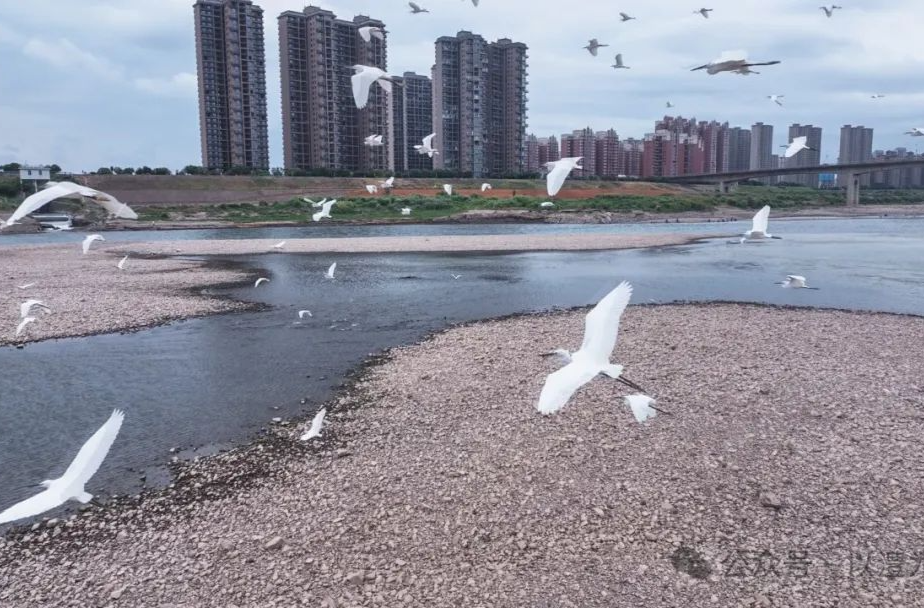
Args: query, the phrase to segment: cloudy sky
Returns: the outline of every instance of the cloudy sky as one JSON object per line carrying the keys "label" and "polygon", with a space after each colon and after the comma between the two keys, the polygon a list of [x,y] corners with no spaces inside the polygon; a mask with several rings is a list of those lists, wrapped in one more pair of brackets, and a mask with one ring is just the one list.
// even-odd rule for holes
{"label": "cloudy sky", "polygon": [[[674,113],[748,126],[759,120],[776,126],[777,144],[785,143],[787,125],[796,122],[824,127],[823,160],[836,162],[839,126],[849,123],[875,127],[875,148],[919,147],[902,132],[924,124],[924,47],[920,43],[920,27],[924,22],[924,3],[920,0],[841,0],[844,9],[828,20],[812,0],[709,0],[713,18],[707,20],[692,13],[700,5],[684,0],[580,0],[569,13],[559,0],[482,0],[477,9],[467,0],[417,0],[432,13],[410,16],[403,0],[332,0],[317,3],[344,18],[363,13],[384,20],[389,31],[389,71],[430,73],[435,38],[467,28],[491,40],[506,36],[529,44],[529,131],[541,135],[558,134],[586,126],[599,130],[615,127],[621,137],[641,137],[665,111],[665,101],[675,103]],[[92,170],[100,166],[167,166],[174,169],[200,163],[192,0],[30,0],[0,3],[0,162],[56,162],[71,171]],[[290,0],[257,0],[265,12],[270,124],[271,165],[282,165],[278,51],[276,17],[283,11],[303,8]],[[748,77],[726,74],[711,76],[688,69],[733,49],[745,49],[752,60],[780,59],[783,63]],[[594,59],[582,48],[592,36],[612,45]],[[610,70],[613,53],[621,51],[630,70]],[[765,98],[770,94],[786,95],[783,109]],[[636,16],[638,20],[620,24],[618,10]]]}

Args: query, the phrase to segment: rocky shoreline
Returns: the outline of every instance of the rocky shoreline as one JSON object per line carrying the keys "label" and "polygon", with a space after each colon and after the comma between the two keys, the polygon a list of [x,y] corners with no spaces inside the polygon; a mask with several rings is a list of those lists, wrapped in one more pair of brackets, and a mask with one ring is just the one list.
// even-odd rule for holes
{"label": "rocky shoreline", "polygon": [[[118,505],[9,535],[0,548],[0,604],[12,606],[459,606],[832,606],[917,605],[924,575],[912,569],[924,536],[917,509],[924,481],[918,473],[920,437],[924,429],[924,365],[916,347],[924,337],[924,318],[897,315],[714,304],[631,307],[626,314],[616,354],[631,378],[655,394],[669,414],[637,426],[620,400],[624,393],[616,383],[593,381],[557,417],[543,418],[533,410],[544,376],[555,367],[536,353],[580,342],[584,311],[522,316],[455,327],[372,361],[328,404],[330,424],[318,446],[301,444],[298,424],[277,425],[266,438],[220,455],[177,466],[175,483],[164,491],[116,500]],[[750,340],[755,322],[767,329],[763,341]]]}

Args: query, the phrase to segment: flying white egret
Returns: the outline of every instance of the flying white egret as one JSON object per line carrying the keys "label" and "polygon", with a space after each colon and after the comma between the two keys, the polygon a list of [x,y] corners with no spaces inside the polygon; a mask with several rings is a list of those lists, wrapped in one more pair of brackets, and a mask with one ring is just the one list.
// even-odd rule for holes
{"label": "flying white egret", "polygon": [[669,101],[667,101],[666,104],[666,108],[671,108],[675,107],[673,103]]}
{"label": "flying white egret", "polygon": [[112,216],[124,219],[137,219],[137,214],[127,205],[119,201],[114,197],[106,193],[70,182],[50,182],[51,186],[44,188],[26,198],[6,221],[5,225],[12,225],[22,218],[36,211],[57,198],[78,197],[89,199],[101,206]]}
{"label": "flying white egret", "polygon": [[843,8],[837,5],[833,5],[830,7],[824,6],[818,7],[824,11],[825,15],[830,19],[833,15],[835,10]]}
{"label": "flying white egret", "polygon": [[751,230],[745,232],[740,242],[743,243],[747,241],[758,241],[768,239],[780,239],[781,237],[774,236],[768,233],[769,216],[772,208],[768,205],[757,212],[753,218]]}
{"label": "flying white egret", "polygon": [[914,127],[909,131],[904,134],[909,135],[913,137],[920,137],[924,136],[924,127]]}
{"label": "flying white egret", "polygon": [[35,299],[29,299],[20,305],[20,318],[24,318],[29,316],[33,308],[37,307],[42,309],[50,314],[51,310],[43,301]]}
{"label": "flying white egret", "polygon": [[452,196],[453,192],[453,186],[449,184],[445,184],[441,187],[446,195]]}
{"label": "flying white egret", "polygon": [[635,418],[638,423],[643,423],[650,418],[654,418],[657,414],[657,408],[651,406],[657,401],[646,395],[640,394],[635,394],[624,397],[624,402],[631,410]]}
{"label": "flying white egret", "polygon": [[124,270],[125,263],[126,263],[129,258],[129,255],[127,254],[118,262],[117,267],[120,270]]}
{"label": "flying white egret", "polygon": [[422,8],[414,2],[409,2],[408,4],[411,9],[411,14],[429,13],[428,9]]}
{"label": "flying white egret", "polygon": [[368,194],[374,194],[378,192],[378,187],[375,185],[366,185],[365,188]]}
{"label": "flying white egret", "polygon": [[15,334],[16,337],[20,336],[21,334],[28,325],[37,319],[34,317],[26,317],[21,320],[16,329]]}
{"label": "flying white egret", "polygon": [[599,43],[597,39],[594,38],[589,41],[588,45],[583,48],[589,51],[592,56],[598,56],[598,48],[610,46],[606,44]]}
{"label": "flying white egret", "polygon": [[62,476],[56,479],[42,481],[40,485],[44,487],[44,491],[11,507],[0,513],[0,524],[7,523],[38,515],[57,507],[70,500],[86,504],[93,499],[93,495],[86,491],[85,486],[98,470],[114,442],[118,434],[124,419],[124,413],[115,409],[108,420],[83,445],[76,456]]}
{"label": "flying white egret", "polygon": [[784,158],[791,158],[803,150],[810,150],[815,151],[815,149],[807,145],[807,136],[800,136],[793,139],[791,143],[787,146],[781,146],[787,148],[784,154]]}
{"label": "flying white egret", "polygon": [[287,241],[281,241],[273,246],[274,249],[280,250],[284,248],[286,244]]}
{"label": "flying white egret", "polygon": [[555,196],[560,190],[568,176],[573,169],[584,169],[579,164],[583,157],[567,157],[559,160],[546,163],[546,167],[549,171],[546,177],[547,183],[547,191],[549,196]]}
{"label": "flying white egret", "polygon": [[27,283],[29,284],[20,285],[16,286],[19,288],[17,289],[24,290],[29,289],[29,288],[34,286],[36,284],[34,283]]}
{"label": "flying white egret", "polygon": [[551,208],[556,207],[554,203],[550,201],[545,201],[547,202],[543,202],[538,205],[542,208]]}
{"label": "flying white egret", "polygon": [[420,155],[427,154],[431,158],[435,155],[439,155],[439,151],[433,147],[433,140],[437,134],[433,133],[423,138],[422,144],[413,146],[414,148]]}
{"label": "flying white egret", "polygon": [[325,198],[320,201],[321,202],[316,202],[310,199],[302,197],[302,201],[303,201],[311,204],[313,208],[319,208],[323,206],[327,201],[329,199]]}
{"label": "flying white egret", "polygon": [[455,280],[456,280],[460,279],[462,275],[451,274],[452,278]]}
{"label": "flying white egret", "polygon": [[709,12],[710,14],[713,10],[714,9],[707,8],[702,8],[692,12],[695,14],[699,14],[703,17],[707,19],[709,18]]}
{"label": "flying white egret", "polygon": [[332,206],[338,201],[333,200],[332,201],[328,201],[323,204],[322,210],[312,215],[313,222],[317,222],[324,218],[329,218],[332,216],[330,214]]}
{"label": "flying white egret", "polygon": [[320,436],[323,427],[326,414],[326,408],[323,408],[317,412],[313,419],[309,430],[301,436],[301,441],[307,441]]}
{"label": "flying white egret", "polygon": [[269,282],[269,279],[264,277],[259,277],[255,282],[254,286],[255,288],[260,286],[261,284],[265,282]]}
{"label": "flying white egret", "polygon": [[401,212],[402,216],[410,216],[412,211],[412,209],[408,207],[401,208]]}
{"label": "flying white egret", "polygon": [[748,62],[746,51],[725,51],[718,58],[704,65],[691,69],[691,71],[706,70],[707,74],[714,75],[723,72],[735,72],[740,74],[759,73],[751,71],[750,67],[756,66],[775,65],[781,63],[777,60],[765,62]]}
{"label": "flying white egret", "polygon": [[372,36],[380,40],[384,40],[384,33],[382,29],[378,27],[368,26],[358,28],[358,33],[363,40],[368,43],[371,42]]}
{"label": "flying white egret", "polygon": [[493,189],[492,185],[489,183],[483,183],[481,186],[481,192],[485,192]]}
{"label": "flying white egret", "polygon": [[807,280],[804,276],[798,275],[787,275],[787,279],[778,283],[776,283],[785,288],[807,289],[816,290],[819,288],[813,287],[808,287]]}
{"label": "flying white egret", "polygon": [[360,65],[352,66],[355,73],[351,78],[352,88],[355,103],[358,109],[362,109],[367,106],[371,87],[374,83],[378,83],[389,95],[392,91],[392,77],[383,70],[377,67]]}
{"label": "flying white egret", "polygon": [[615,56],[615,63],[611,67],[614,69],[630,69],[629,66],[624,65],[623,61],[623,57],[621,53]]}
{"label": "flying white egret", "polygon": [[625,22],[630,20],[634,20],[637,18],[628,15],[628,14],[624,12],[620,12],[619,15],[622,22]]}
{"label": "flying white egret", "polygon": [[883,94],[875,94],[871,95],[872,100],[873,99],[880,99],[885,97],[885,95]]}
{"label": "flying white egret", "polygon": [[335,261],[329,268],[326,274],[326,278],[330,279],[334,279],[334,275],[336,268],[337,264]]}
{"label": "flying white egret", "polygon": [[91,244],[96,241],[105,241],[104,237],[98,234],[86,236],[82,243],[82,249],[84,256],[89,252]]}
{"label": "flying white egret", "polygon": [[376,147],[383,146],[384,144],[382,135],[370,135],[364,139],[364,145],[372,147]]}
{"label": "flying white egret", "polygon": [[782,99],[786,96],[782,95],[771,95],[767,96],[767,98],[775,103],[780,106],[784,106],[783,105]]}
{"label": "flying white egret", "polygon": [[622,376],[623,366],[611,364],[609,359],[617,341],[620,319],[631,298],[632,288],[628,282],[623,282],[606,295],[586,316],[583,342],[579,350],[573,353],[560,349],[554,352],[565,358],[569,362],[566,366],[548,376],[541,392],[537,406],[538,411],[544,414],[551,414],[560,410],[570,399],[574,392],[600,374],[606,375],[641,392],[645,391]]}
{"label": "flying white egret", "polygon": [[391,190],[394,186],[395,178],[393,175],[380,184],[380,187],[386,190]]}
{"label": "flying white egret", "polygon": [[298,315],[299,319],[302,319],[306,317],[311,317],[313,316],[310,310],[299,310]]}

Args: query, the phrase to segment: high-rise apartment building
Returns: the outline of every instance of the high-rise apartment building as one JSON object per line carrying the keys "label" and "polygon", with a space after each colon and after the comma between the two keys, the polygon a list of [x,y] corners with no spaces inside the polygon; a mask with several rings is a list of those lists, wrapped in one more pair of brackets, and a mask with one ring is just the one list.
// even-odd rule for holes
{"label": "high-rise apartment building", "polygon": [[[351,82],[352,66],[357,64],[387,69],[387,38],[384,22],[361,15],[350,21],[338,19],[333,12],[309,5],[302,12],[286,11],[278,17],[282,90],[283,146],[285,168],[291,169],[314,169],[318,168],[364,172],[394,168],[394,143],[388,140],[391,114],[389,96],[377,83],[371,87],[368,105],[363,109],[357,109],[353,98]],[[364,25],[382,29],[383,39],[372,36],[370,42],[365,42],[357,32]],[[386,141],[384,146],[365,146],[364,139],[372,135],[383,135]]]}
{"label": "high-rise apartment building", "polygon": [[455,37],[443,36],[435,42],[435,64],[433,68],[433,108],[435,144],[440,153],[434,160],[434,168],[451,170],[477,177],[485,176],[522,173],[526,167],[527,75],[527,46],[504,39],[489,44],[479,35],[461,30]]}
{"label": "high-rise apartment building", "polygon": [[581,130],[576,130],[570,134],[562,134],[560,142],[560,153],[562,158],[573,157],[582,157],[581,165],[584,169],[574,169],[570,175],[576,178],[589,177],[596,174],[596,135],[592,128],[588,127]]}
{"label": "high-rise apartment building", "polygon": [[211,169],[228,169],[232,167],[244,167],[264,170],[269,168],[265,60],[262,9],[248,0],[199,0],[194,4],[202,165]]}
{"label": "high-rise apartment building", "polygon": [[[703,173],[705,168],[705,151],[700,137],[696,134],[688,134],[685,129],[674,130],[662,129],[645,136],[642,158],[641,171],[641,177],[668,177]],[[678,120],[675,124],[681,124]]]}
{"label": "high-rise apartment building", "polygon": [[[822,128],[809,125],[801,125],[797,123],[789,126],[789,143],[797,137],[807,137],[806,145],[812,149],[804,149],[792,157],[785,159],[785,168],[809,166],[819,166],[821,161]],[[783,181],[791,183],[796,183],[806,186],[817,188],[819,184],[819,174],[800,174],[784,176]]]}
{"label": "high-rise apartment building", "polygon": [[607,179],[615,179],[620,173],[620,157],[621,151],[617,132],[613,128],[603,132],[596,133],[595,150],[595,174],[600,177]]}
{"label": "high-rise apartment building", "polygon": [[393,91],[392,103],[391,140],[393,148],[395,170],[407,172],[418,171],[432,171],[434,161],[427,155],[418,154],[413,146],[421,144],[422,140],[433,132],[432,107],[432,83],[429,77],[406,71],[403,76],[395,79],[397,85]]}
{"label": "high-rise apartment building", "polygon": [[[839,164],[845,164],[866,162],[872,159],[873,129],[860,126],[845,125],[840,130],[840,145]],[[838,175],[838,186],[846,187],[848,177],[846,173],[842,172]],[[870,186],[870,174],[860,176],[861,186]]]}
{"label": "high-rise apartment building", "polygon": [[771,166],[773,149],[773,126],[759,122],[751,126],[751,141],[749,167],[752,170],[777,168]]}
{"label": "high-rise apartment building", "polygon": [[747,171],[750,167],[751,139],[751,131],[737,127],[728,129],[726,156],[727,171],[731,172],[738,171]]}
{"label": "high-rise apartment building", "polygon": [[628,138],[620,142],[620,158],[619,175],[624,175],[630,177],[640,177],[642,174],[642,165],[644,150],[644,141],[632,138]]}
{"label": "high-rise apartment building", "polygon": [[531,134],[527,138],[526,144],[527,148],[526,172],[533,173],[539,172],[540,168],[539,153],[540,145],[539,140],[535,135]]}
{"label": "high-rise apartment building", "polygon": [[539,138],[538,142],[539,164],[540,168],[544,168],[546,163],[556,161],[561,158],[559,141],[554,135],[547,138]]}
{"label": "high-rise apartment building", "polygon": [[728,123],[719,123],[715,121],[699,122],[697,131],[703,147],[704,161],[704,173],[723,173],[728,171],[728,160],[729,128]]}

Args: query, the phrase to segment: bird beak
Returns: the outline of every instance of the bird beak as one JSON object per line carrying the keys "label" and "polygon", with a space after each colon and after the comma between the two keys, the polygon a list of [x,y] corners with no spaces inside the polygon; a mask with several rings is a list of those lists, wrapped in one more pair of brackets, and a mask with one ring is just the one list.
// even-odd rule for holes
{"label": "bird beak", "polygon": [[549,357],[554,356],[557,354],[554,352],[546,352],[544,353],[540,353],[539,357],[540,356],[543,357]]}
{"label": "bird beak", "polygon": [[632,389],[640,393],[648,394],[644,389],[635,383],[622,376],[620,376],[617,380]]}

